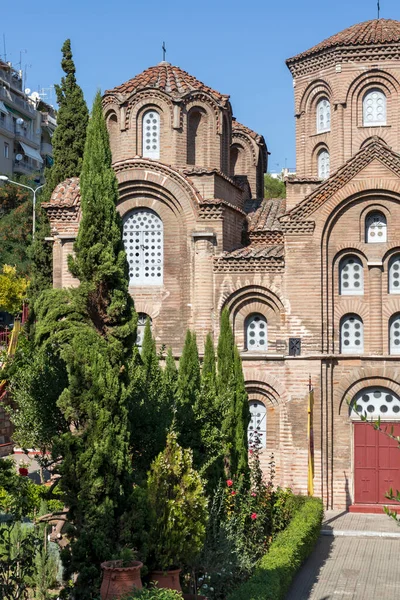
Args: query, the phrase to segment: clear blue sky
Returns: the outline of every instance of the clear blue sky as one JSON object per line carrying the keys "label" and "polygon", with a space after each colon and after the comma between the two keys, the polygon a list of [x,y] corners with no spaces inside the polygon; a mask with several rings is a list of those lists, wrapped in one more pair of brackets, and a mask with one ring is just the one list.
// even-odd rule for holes
{"label": "clear blue sky", "polygon": [[[200,80],[222,93],[230,94],[234,113],[238,120],[265,136],[271,154],[269,170],[295,166],[293,90],[291,76],[285,64],[285,59],[305,50],[333,34],[355,23],[376,18],[376,0],[335,0],[329,3],[318,0],[243,0],[202,0],[198,2],[179,0],[56,0],[48,3],[20,0],[16,12],[9,4],[8,17],[2,20],[0,31],[6,38],[7,59],[17,65],[22,50],[22,66],[28,65],[26,85],[33,91],[59,81],[62,74],[60,66],[60,48],[67,37],[71,37],[78,81],[90,106],[97,88],[104,90],[116,86],[162,60],[161,45],[164,40],[167,46],[167,60],[189,72]],[[400,20],[400,0],[381,0],[381,17]],[[3,41],[0,37],[0,53],[4,59]]]}

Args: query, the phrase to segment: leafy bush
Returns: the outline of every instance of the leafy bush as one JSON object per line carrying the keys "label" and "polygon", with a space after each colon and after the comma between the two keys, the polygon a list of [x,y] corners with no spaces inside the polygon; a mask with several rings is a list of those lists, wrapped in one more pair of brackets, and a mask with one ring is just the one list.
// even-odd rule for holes
{"label": "leafy bush", "polygon": [[305,498],[301,507],[294,516],[287,529],[278,534],[277,538],[272,544],[268,552],[260,561],[253,575],[249,580],[228,596],[228,600],[283,600],[295,574],[303,562],[312,551],[319,536],[323,514],[322,500],[315,498]]}
{"label": "leafy bush", "polygon": [[182,600],[182,594],[174,590],[167,589],[161,588],[152,587],[150,588],[144,588],[140,590],[134,591],[133,595],[130,595],[124,598],[124,600],[134,600],[138,599],[143,600]]}
{"label": "leafy bush", "polygon": [[190,565],[191,561],[200,551],[204,542],[207,518],[207,501],[204,494],[204,488],[199,474],[192,468],[192,450],[182,449],[177,442],[177,437],[175,433],[169,433],[165,450],[159,454],[152,464],[148,477],[147,488],[148,500],[153,527],[150,532],[150,559],[147,563],[156,569],[167,570],[175,566]]}

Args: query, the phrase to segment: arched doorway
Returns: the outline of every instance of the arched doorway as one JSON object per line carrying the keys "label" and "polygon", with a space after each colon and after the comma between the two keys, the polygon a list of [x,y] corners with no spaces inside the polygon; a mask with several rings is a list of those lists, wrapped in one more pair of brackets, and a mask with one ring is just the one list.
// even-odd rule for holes
{"label": "arched doorway", "polygon": [[[391,488],[395,494],[400,488],[400,449],[398,443],[388,435],[400,436],[400,398],[387,388],[379,386],[365,388],[358,392],[351,403],[350,416],[353,421],[354,431],[354,503],[367,505],[392,504],[385,496]],[[361,415],[366,417],[367,421],[380,422],[380,426],[377,430],[370,422],[366,422],[361,419]]]}

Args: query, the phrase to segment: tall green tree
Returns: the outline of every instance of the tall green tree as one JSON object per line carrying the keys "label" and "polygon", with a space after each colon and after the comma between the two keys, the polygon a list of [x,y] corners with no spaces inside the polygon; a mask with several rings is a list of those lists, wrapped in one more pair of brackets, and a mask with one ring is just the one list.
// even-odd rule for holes
{"label": "tall green tree", "polygon": [[[48,202],[56,186],[67,178],[80,176],[82,169],[87,127],[89,114],[82,90],[76,80],[76,70],[71,48],[71,42],[67,38],[62,47],[62,56],[61,67],[65,74],[61,79],[61,83],[55,85],[58,106],[57,125],[52,139],[53,155],[53,165],[45,170],[45,177],[46,183],[40,197],[40,202]],[[32,247],[33,277],[30,295],[33,302],[39,293],[52,285],[52,246],[44,240],[51,235],[49,222],[45,211],[39,207],[35,241]]]}
{"label": "tall green tree", "polygon": [[207,334],[201,374],[201,387],[196,412],[196,417],[200,421],[202,446],[202,472],[206,482],[206,490],[209,496],[213,494],[224,475],[223,455],[224,447],[224,442],[222,432],[223,418],[217,388],[216,360],[214,346],[211,334]]}
{"label": "tall green tree", "polygon": [[281,179],[273,177],[268,173],[264,175],[264,198],[268,199],[277,198],[286,198],[286,188],[285,184]]}
{"label": "tall green tree", "polygon": [[229,319],[229,312],[226,307],[222,312],[217,354],[218,354],[218,363],[217,384],[220,406],[223,416],[222,430],[225,446],[225,475],[234,476],[241,474],[248,475],[247,436],[247,427],[250,419],[249,410],[240,357],[234,341],[233,333]]}
{"label": "tall green tree", "polygon": [[202,461],[201,454],[201,428],[200,423],[196,416],[196,408],[200,391],[200,385],[201,381],[200,372],[200,364],[196,339],[196,335],[188,330],[186,336],[182,354],[179,363],[176,400],[176,426],[179,433],[179,443],[185,448],[191,448],[193,452],[193,459],[196,469]]}
{"label": "tall green tree", "polygon": [[68,532],[70,543],[62,552],[66,578],[78,573],[73,593],[76,600],[97,598],[100,579],[100,563],[114,554],[119,548],[132,487],[132,463],[130,453],[130,427],[128,405],[129,377],[136,332],[136,316],[128,288],[128,267],[122,243],[122,223],[116,208],[118,194],[116,178],[111,166],[111,155],[105,121],[102,112],[100,92],[95,99],[87,136],[81,182],[82,219],[75,247],[75,258],[69,260],[71,270],[81,283],[77,288],[66,290],[45,290],[39,297],[34,340],[37,349],[54,349],[64,364],[67,381],[56,402],[67,427],[51,440],[53,459],[58,461],[59,485],[68,509]]}

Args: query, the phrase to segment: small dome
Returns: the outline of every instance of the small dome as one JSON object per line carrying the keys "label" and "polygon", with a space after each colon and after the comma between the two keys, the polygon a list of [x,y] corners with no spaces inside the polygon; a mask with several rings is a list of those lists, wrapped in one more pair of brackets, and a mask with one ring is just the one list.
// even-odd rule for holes
{"label": "small dome", "polygon": [[288,65],[298,60],[331,48],[339,47],[363,46],[384,44],[400,42],[400,21],[385,19],[376,19],[374,20],[366,21],[352,26],[330,37],[316,45],[310,49],[291,58],[286,61]]}
{"label": "small dome", "polygon": [[140,90],[152,88],[161,90],[170,95],[177,98],[183,97],[191,92],[198,91],[204,92],[213,97],[217,103],[225,105],[229,98],[229,96],[220,93],[207,86],[185,71],[163,60],[157,65],[149,68],[128,81],[110,90],[106,90],[105,95],[112,94],[130,95]]}
{"label": "small dome", "polygon": [[80,194],[79,177],[71,177],[57,185],[52,194],[49,202],[45,205],[73,206],[79,203],[80,198]]}

